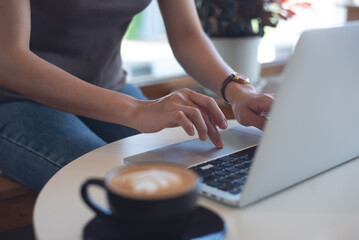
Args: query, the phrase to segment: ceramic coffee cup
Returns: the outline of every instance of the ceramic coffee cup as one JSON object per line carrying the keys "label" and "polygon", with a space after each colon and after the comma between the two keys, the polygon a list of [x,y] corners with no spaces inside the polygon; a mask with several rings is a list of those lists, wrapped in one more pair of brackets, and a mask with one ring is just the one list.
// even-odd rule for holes
{"label": "ceramic coffee cup", "polygon": [[[199,192],[199,186],[200,180],[194,172],[176,165],[166,164],[141,164],[138,165],[115,169],[108,173],[104,179],[89,179],[82,185],[81,194],[87,205],[94,211],[112,224],[116,224],[121,232],[129,239],[182,239],[182,235],[186,227],[186,220],[196,208],[196,204]],[[98,185],[106,190],[109,209],[101,206],[91,199],[88,193],[88,187],[92,185]]]}

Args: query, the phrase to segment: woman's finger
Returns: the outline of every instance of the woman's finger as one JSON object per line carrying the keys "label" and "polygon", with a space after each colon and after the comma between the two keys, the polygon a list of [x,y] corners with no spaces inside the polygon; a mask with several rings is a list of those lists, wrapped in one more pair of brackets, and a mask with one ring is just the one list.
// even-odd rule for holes
{"label": "woman's finger", "polygon": [[220,134],[216,126],[211,119],[211,115],[208,115],[208,113],[203,113],[202,111],[202,115],[206,123],[208,131],[208,136],[214,145],[218,148],[223,148],[224,144]]}
{"label": "woman's finger", "polygon": [[267,115],[268,115],[273,104],[274,100],[273,96],[269,94],[260,94],[262,95],[258,95],[258,97],[254,98],[250,101],[248,102],[248,106],[251,110],[259,115],[263,113],[267,113]]}
{"label": "woman's finger", "polygon": [[[171,125],[173,126],[180,125],[190,136],[194,128],[197,130],[199,138],[203,141],[209,137],[213,143],[218,148],[223,148],[223,142],[219,133],[216,127],[217,125],[221,125],[221,123],[225,118],[215,101],[211,98],[194,92],[188,89],[184,89],[170,95],[164,99],[166,102],[166,111],[173,112],[171,119]],[[224,126],[220,126],[223,128],[227,127],[226,121]],[[217,114],[210,114],[210,112],[214,112]]]}
{"label": "woman's finger", "polygon": [[198,108],[190,106],[181,106],[181,109],[186,116],[194,125],[198,133],[200,140],[204,141],[206,140],[208,136],[208,132],[207,125],[200,110]]}
{"label": "woman's finger", "polygon": [[168,127],[177,126],[181,126],[188,135],[192,136],[196,135],[195,134],[194,128],[192,123],[182,111],[172,111],[170,115]]}
{"label": "woman's finger", "polygon": [[201,108],[205,109],[212,117],[214,123],[222,129],[227,129],[228,125],[227,121],[223,113],[214,99],[210,97],[192,91],[188,93],[190,100]]}
{"label": "woman's finger", "polygon": [[263,130],[265,122],[266,122],[266,117],[258,115],[258,114],[254,112],[249,109],[247,109],[240,117],[240,123],[245,126],[253,126],[261,130]]}

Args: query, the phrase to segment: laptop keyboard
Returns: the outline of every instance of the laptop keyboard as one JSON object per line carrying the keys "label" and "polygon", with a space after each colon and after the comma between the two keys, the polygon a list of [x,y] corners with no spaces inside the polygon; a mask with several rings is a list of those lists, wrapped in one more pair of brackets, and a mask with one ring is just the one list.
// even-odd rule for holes
{"label": "laptop keyboard", "polygon": [[256,148],[256,146],[250,148],[233,153],[192,167],[190,169],[194,170],[198,175],[202,177],[203,183],[217,189],[234,194],[239,194],[242,190],[242,188],[247,178],[248,172],[249,172]]}

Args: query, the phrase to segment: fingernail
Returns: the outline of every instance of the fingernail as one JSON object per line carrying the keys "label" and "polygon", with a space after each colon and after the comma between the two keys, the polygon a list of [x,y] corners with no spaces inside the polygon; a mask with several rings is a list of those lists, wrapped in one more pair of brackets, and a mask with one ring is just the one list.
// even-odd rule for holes
{"label": "fingernail", "polygon": [[216,145],[216,146],[218,149],[222,149],[224,145],[224,143],[222,139],[219,139]]}
{"label": "fingernail", "polygon": [[201,137],[200,140],[202,141],[206,141],[208,137],[209,136],[205,135]]}
{"label": "fingernail", "polygon": [[195,135],[195,131],[193,125],[192,128],[190,130],[189,134],[190,136],[194,136]]}
{"label": "fingernail", "polygon": [[226,119],[223,119],[220,124],[220,128],[225,129],[228,127],[228,123]]}

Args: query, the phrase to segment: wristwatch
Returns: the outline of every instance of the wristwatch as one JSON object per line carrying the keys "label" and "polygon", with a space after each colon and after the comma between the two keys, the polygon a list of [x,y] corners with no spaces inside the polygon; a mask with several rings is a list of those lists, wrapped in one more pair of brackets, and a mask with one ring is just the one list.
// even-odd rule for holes
{"label": "wristwatch", "polygon": [[231,74],[223,81],[221,88],[221,93],[223,100],[224,98],[225,105],[226,103],[229,107],[230,105],[230,104],[225,95],[225,90],[228,84],[233,81],[234,82],[236,82],[240,84],[250,84],[249,78],[242,74],[235,72]]}

